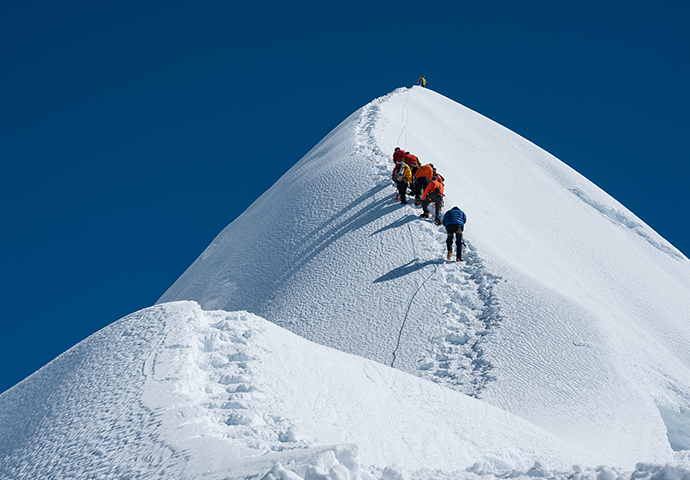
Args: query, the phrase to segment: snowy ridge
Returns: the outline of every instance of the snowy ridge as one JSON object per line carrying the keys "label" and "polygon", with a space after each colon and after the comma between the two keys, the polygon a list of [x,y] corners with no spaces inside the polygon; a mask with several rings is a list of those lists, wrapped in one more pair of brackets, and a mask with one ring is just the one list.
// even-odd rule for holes
{"label": "snowy ridge", "polygon": [[0,478],[141,478],[152,473],[173,477],[184,461],[184,455],[162,439],[156,427],[160,424],[159,413],[148,406],[143,397],[145,386],[151,374],[149,358],[161,344],[169,310],[164,307],[155,307],[146,312],[131,315],[91,336],[0,396]]}
{"label": "snowy ridge", "polygon": [[633,219],[623,212],[613,207],[607,206],[588,197],[586,193],[577,188],[572,188],[571,191],[586,203],[591,206],[614,223],[633,230],[655,248],[659,249],[660,251],[680,260],[688,260],[683,254],[667,242],[653,238],[647,231],[645,225]]}
{"label": "snowy ridge", "polygon": [[[4,422],[22,401],[30,404],[28,386],[48,389],[51,379],[79,376],[69,390],[52,393],[52,414],[44,417],[39,433],[33,432],[30,443],[7,441],[26,430],[23,417],[11,429],[4,423],[0,476],[11,478],[67,477],[112,478],[241,478],[252,477],[306,479],[319,475],[337,479],[446,476],[455,478],[540,476],[548,478],[577,474],[600,477],[593,468],[567,467],[572,462],[594,462],[594,458],[511,415],[470,398],[374,362],[316,345],[246,312],[204,312],[191,301],[157,306],[128,316],[87,339],[2,396]],[[613,479],[631,474],[605,467],[598,467]],[[660,466],[637,467],[640,472],[660,470]],[[36,412],[24,407],[19,412],[30,418]]]}
{"label": "snowy ridge", "polygon": [[[481,258],[465,235],[467,268],[459,270],[457,265],[448,265],[442,259],[420,262],[416,248],[427,249],[427,258],[436,256],[431,246],[439,245],[439,257],[445,255],[445,234],[437,229],[431,228],[425,223],[409,223],[415,217],[403,217],[403,219],[384,228],[396,228],[405,225],[409,231],[414,260],[373,281],[374,283],[404,276],[416,270],[429,270],[429,274],[409,298],[409,305],[398,336],[398,341],[391,366],[395,366],[396,354],[409,313],[418,294],[431,281],[429,288],[440,291],[442,296],[447,299],[441,323],[443,327],[439,336],[430,339],[427,355],[418,359],[419,375],[475,397],[479,397],[482,389],[491,379],[491,362],[483,356],[482,342],[501,321],[498,300],[492,292],[492,286],[500,279],[489,273]],[[397,143],[404,139],[407,145],[408,135],[409,111],[408,107],[409,97],[404,89],[398,89],[387,96],[377,99],[367,106],[369,113],[361,117],[366,119],[367,127],[360,129],[368,133],[365,138],[360,132],[359,139],[360,144],[370,145],[380,170],[377,180],[380,184],[390,184],[390,155],[381,152],[374,132],[379,121],[380,109],[378,105],[386,102],[395,95],[406,95],[401,114],[402,127]],[[416,247],[415,237],[434,238],[434,243],[424,242]],[[412,234],[412,225],[419,229],[417,235]],[[441,280],[433,279],[440,274]]]}
{"label": "snowy ridge", "polygon": [[[0,471],[2,478],[152,478],[225,478],[308,479],[316,477],[343,480],[417,478],[580,478],[584,479],[681,478],[690,471],[675,467],[639,463],[635,472],[605,466],[579,467],[572,464],[596,465],[596,458],[511,415],[473,399],[374,362],[316,345],[246,312],[204,312],[191,301],[155,306],[126,317],[85,340],[1,397],[3,428]],[[31,401],[36,391],[50,391],[50,414],[44,415],[37,430],[25,428],[43,404]],[[79,377],[68,389],[51,390],[50,381]]]}
{"label": "snowy ridge", "polygon": [[[661,409],[690,409],[690,329],[684,319],[690,316],[690,264],[656,233],[601,190],[548,153],[493,122],[429,90],[401,88],[368,104],[345,120],[224,231],[159,301],[196,300],[204,309],[249,310],[309,340],[383,363],[490,402],[582,446],[605,452],[612,463],[630,467],[640,460],[670,461],[674,455]],[[418,218],[419,207],[398,205],[389,177],[392,166],[390,155],[396,145],[413,152],[424,162],[432,162],[446,178],[446,208],[458,205],[468,213],[466,267],[443,262],[444,230]],[[272,249],[283,253],[272,264],[266,264],[263,252]],[[258,230],[253,243],[243,238],[246,229]],[[275,228],[263,227],[263,218],[271,218]]]}
{"label": "snowy ridge", "polygon": [[[363,479],[444,478],[543,478],[609,480],[628,478],[687,478],[690,459],[690,264],[686,258],[616,201],[551,155],[497,124],[430,90],[401,88],[359,109],[328,135],[214,240],[154,307],[129,316],[93,335],[0,397],[0,477],[169,478]],[[420,208],[397,203],[389,177],[393,147],[403,147],[436,166],[446,179],[446,209],[458,204],[468,214],[463,265],[444,261],[445,230],[419,218]]]}

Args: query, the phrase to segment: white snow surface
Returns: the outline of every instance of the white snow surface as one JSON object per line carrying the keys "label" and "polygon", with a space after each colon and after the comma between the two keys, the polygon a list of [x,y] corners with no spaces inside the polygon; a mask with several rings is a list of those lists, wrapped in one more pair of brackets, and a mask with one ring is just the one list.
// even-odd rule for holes
{"label": "white snow surface", "polygon": [[[299,479],[564,478],[610,480],[621,478],[690,478],[690,263],[687,258],[613,198],[554,157],[509,130],[426,88],[401,88],[361,108],[336,128],[215,239],[155,306],[126,317],[85,340],[0,396],[0,478],[234,478]],[[445,229],[419,218],[420,207],[398,204],[390,178],[392,151],[397,145],[416,154],[423,163],[433,163],[446,180],[446,209],[456,205],[467,213],[465,263],[445,262]]]}

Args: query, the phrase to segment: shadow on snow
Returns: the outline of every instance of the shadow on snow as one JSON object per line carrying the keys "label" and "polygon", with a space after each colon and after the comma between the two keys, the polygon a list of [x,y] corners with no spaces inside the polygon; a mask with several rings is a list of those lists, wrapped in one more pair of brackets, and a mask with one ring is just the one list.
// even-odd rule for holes
{"label": "shadow on snow", "polygon": [[396,279],[420,270],[428,266],[439,265],[444,263],[444,260],[440,259],[429,260],[421,263],[418,258],[400,267],[394,269],[379,278],[375,279],[373,283],[379,283]]}

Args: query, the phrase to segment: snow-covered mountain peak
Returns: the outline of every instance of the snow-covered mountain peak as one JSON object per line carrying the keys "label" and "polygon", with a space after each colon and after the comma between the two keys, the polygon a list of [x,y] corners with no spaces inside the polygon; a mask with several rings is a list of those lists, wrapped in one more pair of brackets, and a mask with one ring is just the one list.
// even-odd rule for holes
{"label": "snow-covered mountain peak", "polygon": [[[665,426],[656,406],[675,408],[688,403],[689,371],[690,264],[682,254],[611,197],[562,162],[509,130],[434,92],[419,88],[402,88],[367,105],[343,122],[234,222],[226,228],[160,301],[194,299],[204,307],[251,311],[310,340],[427,378],[504,408],[550,430],[608,451],[612,456],[669,455]],[[442,259],[445,236],[443,229],[419,218],[419,207],[398,205],[389,177],[396,145],[414,153],[424,163],[432,163],[446,179],[446,209],[458,204],[466,213],[467,266],[448,265]]]}
{"label": "snow-covered mountain peak", "polygon": [[[631,471],[639,461],[635,478],[646,478],[663,471],[651,465],[687,459],[690,446],[690,263],[682,254],[602,190],[542,149],[486,118],[428,89],[402,88],[365,106],[346,119],[221,233],[160,300],[158,305],[123,319],[87,339],[0,397],[0,473],[10,477],[53,476],[212,478],[263,476],[269,478],[402,478],[406,471],[438,471],[436,476],[617,476],[623,470],[593,469],[602,463]],[[398,204],[390,178],[392,153],[396,145],[415,153],[423,163],[433,163],[445,179],[446,209],[458,204],[467,214],[465,265],[444,260],[445,230],[419,217],[419,206]]]}

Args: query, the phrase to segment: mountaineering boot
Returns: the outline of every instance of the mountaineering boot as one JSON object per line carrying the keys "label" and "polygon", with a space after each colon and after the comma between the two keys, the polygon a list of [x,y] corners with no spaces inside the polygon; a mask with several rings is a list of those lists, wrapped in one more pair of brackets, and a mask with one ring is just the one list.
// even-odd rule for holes
{"label": "mountaineering boot", "polygon": [[452,250],[449,250],[447,254],[447,260],[449,260],[450,262],[452,255]]}
{"label": "mountaineering boot", "polygon": [[460,256],[458,256],[456,260],[458,262],[464,262],[464,259]]}
{"label": "mountaineering boot", "polygon": [[430,216],[430,214],[428,213],[423,213],[419,216],[422,218],[429,218]]}
{"label": "mountaineering boot", "polygon": [[435,225],[437,225],[437,226],[441,225],[441,221],[437,219],[436,221],[435,219]]}

